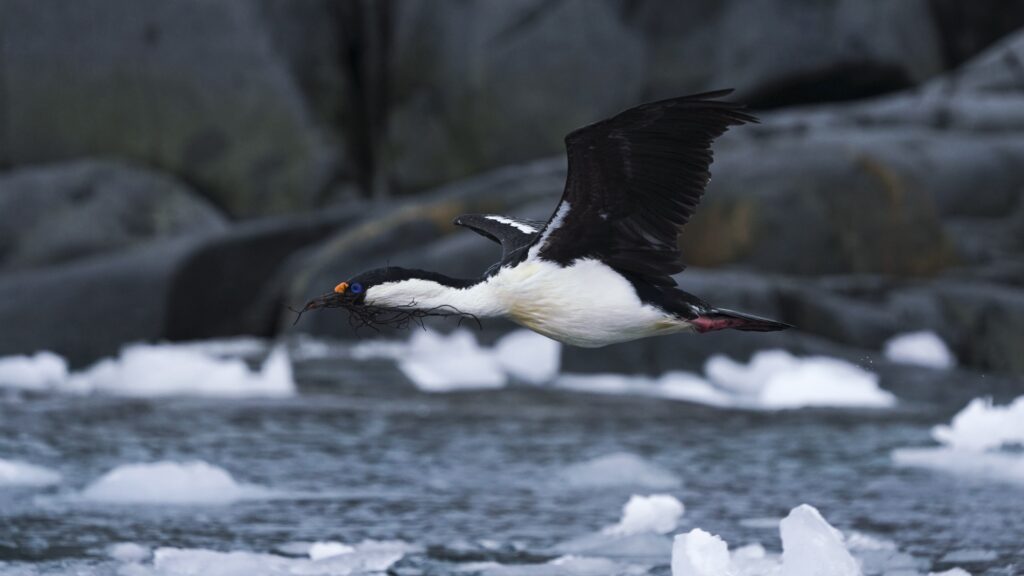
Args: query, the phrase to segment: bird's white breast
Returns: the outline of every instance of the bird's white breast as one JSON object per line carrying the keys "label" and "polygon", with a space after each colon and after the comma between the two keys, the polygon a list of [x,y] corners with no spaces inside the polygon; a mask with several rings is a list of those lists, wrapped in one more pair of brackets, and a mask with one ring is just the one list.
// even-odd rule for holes
{"label": "bird's white breast", "polygon": [[514,267],[503,269],[485,283],[495,298],[502,302],[506,315],[520,324],[564,343],[584,347],[597,347],[659,334],[689,330],[689,324],[641,301],[628,280],[600,261],[592,259],[581,259],[566,267],[539,259],[529,258]]}

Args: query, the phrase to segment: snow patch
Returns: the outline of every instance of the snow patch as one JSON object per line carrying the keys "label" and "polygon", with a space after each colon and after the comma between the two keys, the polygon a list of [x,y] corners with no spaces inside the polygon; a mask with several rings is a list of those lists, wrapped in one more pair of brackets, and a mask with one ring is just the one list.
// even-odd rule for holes
{"label": "snow patch", "polygon": [[932,332],[922,331],[897,335],[887,341],[884,346],[884,356],[892,362],[943,370],[952,369],[956,364],[956,359],[943,340]]}
{"label": "snow patch", "polygon": [[559,475],[560,481],[577,488],[597,488],[622,486],[641,487],[653,489],[665,489],[678,488],[682,483],[679,477],[667,470],[632,453],[619,452],[610,454],[568,466]]}
{"label": "snow patch", "polygon": [[149,548],[132,542],[122,542],[108,546],[106,551],[108,556],[115,560],[126,563],[135,563],[142,562],[150,558],[152,553]]}
{"label": "snow patch", "polygon": [[164,461],[152,463],[121,465],[106,473],[85,488],[80,495],[82,499],[95,502],[137,504],[225,504],[244,499],[263,498],[274,495],[270,490],[258,486],[239,483],[225,470],[202,461],[181,462]]}
{"label": "snow patch", "polygon": [[672,495],[656,494],[648,496],[633,495],[624,506],[621,520],[617,524],[607,527],[603,532],[610,535],[629,535],[645,533],[666,534],[675,530],[684,512],[684,505]]}
{"label": "snow patch", "polygon": [[763,410],[793,409],[807,407],[837,407],[884,408],[894,406],[896,397],[879,387],[877,375],[841,359],[825,357],[799,358],[781,349],[757,352],[746,365],[721,355],[712,356],[705,365],[706,378],[687,372],[669,372],[656,379],[646,377],[607,374],[589,375],[563,375],[556,380],[557,386],[573,390],[607,394],[631,394],[687,401],[713,406]]}
{"label": "snow patch", "polygon": [[0,387],[4,387],[27,391],[44,391],[58,385],[66,380],[68,375],[67,363],[61,356],[49,351],[41,351],[31,356],[20,355],[14,356],[0,357]]}
{"label": "snow patch", "polygon": [[927,468],[968,476],[1007,482],[1024,483],[1024,456],[1019,449],[1024,443],[1024,396],[1020,396],[1007,406],[995,406],[989,398],[976,398],[953,417],[950,425],[939,425],[932,428],[931,435],[943,446],[931,448],[904,448],[893,451],[892,458],[896,465]]}
{"label": "snow patch", "polygon": [[367,342],[356,345],[352,350],[352,357],[358,360],[389,358],[395,360],[403,374],[424,392],[445,392],[474,389],[495,389],[504,387],[511,378],[536,385],[550,380],[558,373],[560,344],[538,334],[525,330],[518,330],[503,336],[492,349],[481,346],[472,333],[464,329],[458,329],[447,335],[429,329],[415,332],[408,342]]}
{"label": "snow patch", "polygon": [[43,486],[55,484],[61,482],[61,475],[57,472],[44,467],[14,460],[0,459],[0,487],[11,486]]}

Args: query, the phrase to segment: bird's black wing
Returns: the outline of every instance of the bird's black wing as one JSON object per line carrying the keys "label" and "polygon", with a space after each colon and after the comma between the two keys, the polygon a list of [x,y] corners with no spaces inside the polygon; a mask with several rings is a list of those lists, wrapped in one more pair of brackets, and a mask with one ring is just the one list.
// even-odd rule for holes
{"label": "bird's black wing", "polygon": [[544,259],[565,265],[580,257],[594,257],[625,273],[639,276],[658,286],[675,286],[670,276],[684,270],[678,243],[679,231],[692,215],[710,178],[709,167],[712,161],[711,142],[731,126],[757,121],[742,105],[715,100],[732,92],[723,90],[645,104],[570,133],[565,140],[568,158],[568,176],[560,204],[530,250]]}
{"label": "bird's black wing", "polygon": [[466,227],[491,240],[500,244],[502,248],[502,254],[501,261],[487,273],[489,274],[506,263],[518,260],[524,255],[528,246],[532,244],[540,229],[542,224],[530,221],[497,215],[468,214],[457,217],[454,221],[455,225]]}

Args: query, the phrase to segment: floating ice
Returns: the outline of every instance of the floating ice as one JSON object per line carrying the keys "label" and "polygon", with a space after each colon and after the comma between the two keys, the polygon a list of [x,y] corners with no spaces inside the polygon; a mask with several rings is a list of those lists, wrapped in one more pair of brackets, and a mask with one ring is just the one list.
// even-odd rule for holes
{"label": "floating ice", "polygon": [[958,567],[956,567],[942,572],[929,572],[928,576],[970,576],[972,574],[963,569]]}
{"label": "floating ice", "polygon": [[884,350],[884,355],[890,360],[897,363],[908,364],[937,369],[949,369],[954,367],[956,363],[955,357],[946,345],[944,341],[933,332],[921,331],[894,336],[885,343]]}
{"label": "floating ice", "polygon": [[497,341],[494,347],[494,353],[499,363],[511,377],[533,384],[542,384],[550,381],[559,373],[561,345],[555,341],[529,330],[517,330],[507,334]]}
{"label": "floating ice", "polygon": [[403,556],[404,552],[393,550],[361,550],[357,548],[350,552],[328,556],[317,560],[302,558],[291,558],[270,554],[244,551],[222,552],[200,549],[158,548],[153,554],[152,565],[133,564],[121,568],[120,574],[134,576],[289,576],[297,574],[309,576],[344,576],[384,572]]}
{"label": "floating ice", "polygon": [[675,529],[684,512],[684,505],[672,495],[657,494],[648,496],[633,495],[624,506],[621,520],[616,524],[605,529],[604,533],[614,535],[629,535],[645,533],[667,534]]}
{"label": "floating ice", "polygon": [[686,372],[669,372],[656,379],[644,377],[606,374],[588,375],[563,375],[556,380],[556,386],[574,390],[608,394],[632,394],[688,401],[714,406],[770,410],[817,406],[882,408],[894,405],[897,398],[878,386],[878,376],[841,359],[825,357],[798,358],[783,350],[757,352],[746,365],[720,355],[712,356],[705,365],[706,378]]}
{"label": "floating ice", "polygon": [[828,523],[815,508],[805,503],[793,509],[780,523],[780,532],[783,546],[782,563],[780,576],[861,576],[860,568],[845,546],[842,534]]}
{"label": "floating ice", "polygon": [[58,385],[66,380],[68,373],[67,363],[61,356],[48,351],[42,351],[30,356],[25,355],[0,357],[0,387],[5,387],[29,391],[44,391]]}
{"label": "floating ice", "polygon": [[620,563],[607,558],[600,558],[571,555],[566,555],[542,564],[515,564],[507,565],[492,563],[466,567],[467,571],[476,572],[486,576],[598,576],[621,575],[639,575],[648,573],[646,567]]}
{"label": "floating ice", "polygon": [[473,389],[492,389],[505,387],[510,377],[534,384],[548,381],[558,372],[560,344],[527,330],[514,331],[501,338],[493,348],[481,347],[472,333],[464,329],[458,329],[447,335],[429,329],[415,332],[408,342],[363,342],[352,348],[352,357],[358,360],[377,358],[389,358],[395,360],[404,374],[421,390],[429,392],[442,392]]}
{"label": "floating ice", "polygon": [[424,391],[441,392],[464,389],[490,389],[503,387],[508,382],[505,372],[493,354],[479,346],[471,332],[459,329],[446,336],[433,331],[419,331],[414,333],[407,349],[399,360],[399,366],[405,375]]}
{"label": "floating ice", "polygon": [[681,482],[680,478],[669,471],[634,454],[622,452],[603,456],[568,466],[559,475],[559,480],[573,487],[584,488],[593,488],[623,486],[640,487],[655,489],[667,489],[680,487]]}
{"label": "floating ice", "polygon": [[893,461],[899,465],[929,468],[963,475],[1011,482],[1024,483],[1024,455],[1017,451],[1003,451],[1003,449],[1024,446],[1024,395],[1005,406],[995,406],[990,399],[976,398],[954,416],[950,424],[932,427],[932,436],[944,446],[933,448],[905,448],[895,450],[892,455]]}
{"label": "floating ice", "polygon": [[151,554],[151,550],[144,546],[130,542],[123,542],[110,545],[107,548],[107,555],[112,558],[121,562],[130,563],[142,562],[150,558]]}
{"label": "floating ice", "polygon": [[[861,567],[847,549],[842,534],[826,522],[817,510],[806,503],[793,509],[779,524],[783,548],[781,557],[768,553],[758,544],[744,546],[730,554],[726,543],[719,537],[698,529],[676,536],[672,552],[672,576],[861,576]],[[915,570],[906,574],[916,574]]]}
{"label": "floating ice", "polygon": [[11,486],[44,486],[59,483],[62,476],[57,472],[47,468],[19,461],[4,459],[0,458],[0,487]]}
{"label": "floating ice", "polygon": [[328,541],[324,542],[315,542],[311,544],[308,551],[308,555],[311,560],[320,560],[325,558],[342,554],[348,554],[354,552],[355,548],[344,543],[333,541]]}
{"label": "floating ice", "polygon": [[227,397],[281,397],[294,395],[295,387],[290,363],[283,345],[273,349],[258,371],[250,370],[243,360],[236,358],[218,358],[194,346],[134,344],[124,349],[119,358],[103,360],[83,372],[73,374],[64,388],[81,393],[96,392],[114,395],[138,397],[191,396]]}
{"label": "floating ice", "polygon": [[732,391],[738,395],[752,398],[754,404],[764,408],[797,408],[809,406],[888,407],[895,404],[895,396],[879,387],[877,375],[841,359],[819,356],[799,358],[783,350],[770,350],[756,353],[746,366],[722,355],[713,356],[706,364],[705,371],[709,379],[719,388]]}
{"label": "floating ice", "polygon": [[727,544],[718,536],[697,528],[685,534],[676,535],[672,550],[671,566],[672,576],[730,576],[730,557]]}
{"label": "floating ice", "polygon": [[163,461],[154,463],[121,465],[108,472],[86,487],[80,495],[85,500],[101,502],[139,504],[224,504],[243,499],[270,497],[272,492],[262,487],[238,483],[227,471],[202,461],[182,462]]}
{"label": "floating ice", "polygon": [[976,398],[953,417],[950,425],[940,425],[933,428],[932,434],[935,439],[949,447],[976,451],[1001,448],[1006,445],[1024,445],[1024,396],[1020,396],[1007,406],[994,406],[991,399]]}

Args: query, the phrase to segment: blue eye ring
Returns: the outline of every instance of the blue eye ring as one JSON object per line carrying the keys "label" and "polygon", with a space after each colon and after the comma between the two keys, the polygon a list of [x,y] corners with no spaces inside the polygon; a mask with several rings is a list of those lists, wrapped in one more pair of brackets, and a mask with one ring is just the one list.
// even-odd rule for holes
{"label": "blue eye ring", "polygon": [[362,293],[363,289],[363,286],[359,283],[354,283],[349,286],[349,292],[353,293],[354,294],[358,294]]}

